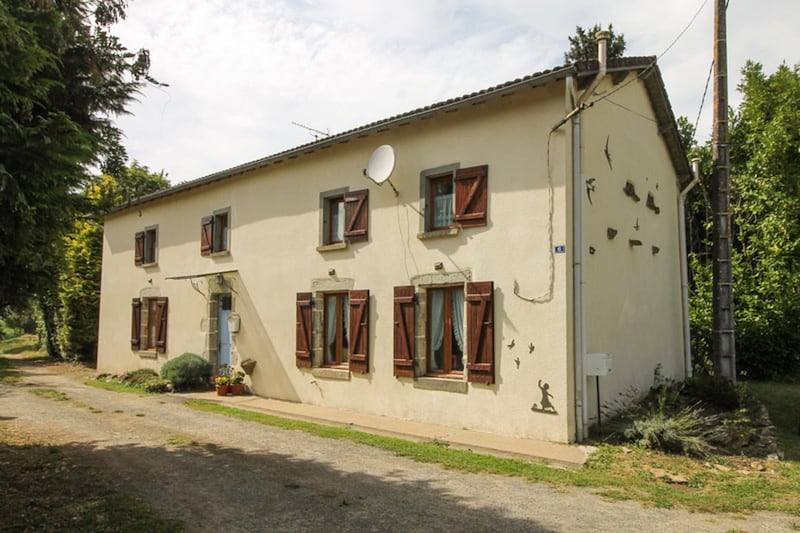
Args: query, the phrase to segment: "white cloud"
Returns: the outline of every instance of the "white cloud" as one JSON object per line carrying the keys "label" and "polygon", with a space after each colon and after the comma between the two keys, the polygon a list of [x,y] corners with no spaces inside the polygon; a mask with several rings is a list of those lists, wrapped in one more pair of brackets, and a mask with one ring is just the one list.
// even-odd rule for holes
{"label": "white cloud", "polygon": [[[575,25],[611,24],[626,37],[628,55],[660,55],[700,8],[704,0],[644,0],[634,3],[605,0],[581,0],[557,5],[539,0],[410,0],[392,3],[333,0],[240,1],[204,0],[132,0],[128,7],[128,19],[114,30],[131,49],[147,48],[151,51],[152,75],[170,87],[145,89],[139,103],[130,107],[135,116],[120,118],[130,155],[154,170],[166,169],[172,182],[193,179],[314,140],[310,133],[292,121],[334,133],[560,65]],[[759,3],[732,0],[728,12],[730,92],[732,105],[739,104],[735,88],[747,57],[763,63],[769,73],[781,62],[800,63],[800,38],[790,24],[800,19],[800,1],[774,0],[767,9]],[[696,21],[659,61],[675,113],[695,121],[712,56],[713,32],[713,0],[707,0]],[[711,87],[698,131],[705,137],[711,128]]]}

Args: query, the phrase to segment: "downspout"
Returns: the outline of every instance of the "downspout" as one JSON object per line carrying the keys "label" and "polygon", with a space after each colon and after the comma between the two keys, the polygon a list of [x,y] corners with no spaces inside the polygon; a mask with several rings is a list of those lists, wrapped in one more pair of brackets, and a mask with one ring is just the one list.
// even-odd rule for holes
{"label": "downspout", "polygon": [[681,289],[683,313],[683,326],[685,365],[685,375],[687,378],[692,377],[693,373],[691,354],[691,337],[689,312],[688,263],[687,240],[685,214],[685,201],[688,194],[700,180],[700,159],[696,158],[692,160],[692,168],[693,180],[680,192],[678,201],[679,211],[679,233],[681,257]]}
{"label": "downspout", "polygon": [[565,120],[571,118],[573,125],[573,270],[574,345],[575,365],[576,437],[577,442],[583,442],[587,436],[588,414],[585,407],[588,403],[588,393],[584,365],[586,353],[585,301],[584,291],[585,281],[583,265],[583,250],[584,246],[583,227],[583,197],[582,192],[584,187],[582,173],[582,132],[581,111],[589,107],[586,102],[605,76],[607,71],[607,47],[610,34],[606,30],[597,33],[599,71],[590,85],[577,100],[576,106]]}

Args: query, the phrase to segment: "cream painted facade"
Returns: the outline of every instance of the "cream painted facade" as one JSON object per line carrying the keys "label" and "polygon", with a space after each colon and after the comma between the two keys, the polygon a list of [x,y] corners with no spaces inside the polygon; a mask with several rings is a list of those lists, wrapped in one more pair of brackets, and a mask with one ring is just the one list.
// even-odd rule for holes
{"label": "cream painted facade", "polygon": [[[158,369],[169,359],[186,352],[198,353],[216,363],[219,351],[218,303],[226,293],[239,330],[231,334],[231,364],[251,368],[246,380],[255,395],[522,437],[572,442],[596,419],[595,378],[578,376],[576,337],[582,335],[584,351],[613,353],[613,374],[599,378],[602,403],[632,386],[649,387],[657,364],[666,376],[682,377],[684,356],[677,199],[688,164],[674,155],[675,124],[656,69],[649,69],[659,83],[654,86],[635,78],[649,63],[642,59],[619,63],[593,92],[597,95],[619,88],[612,98],[633,112],[603,100],[580,113],[581,133],[577,138],[574,117],[554,129],[572,110],[581,84],[597,72],[567,66],[393,118],[153,194],[106,216],[105,228],[97,371],[119,373],[142,367]],[[493,384],[468,382],[469,369],[443,376],[427,372],[427,290],[448,286],[463,287],[466,282],[493,282]],[[428,178],[438,169],[465,168],[487,166],[488,199],[485,225],[426,232]],[[368,370],[364,373],[322,365],[324,294],[368,289]],[[368,239],[326,246],[326,193],[368,190]],[[394,376],[395,286],[415,287],[415,376]],[[142,345],[132,348],[132,300],[137,297],[143,304],[168,297],[163,350],[149,349],[148,314],[139,315]],[[298,293],[312,293],[314,368],[298,368]],[[227,214],[229,227],[226,252],[201,255],[201,219],[216,214]],[[393,147],[397,160],[389,183],[378,186],[362,173],[374,149],[387,143]],[[573,191],[582,197],[584,282],[576,284]],[[136,266],[135,234],[156,227],[157,247],[153,263]],[[628,181],[634,186],[639,202],[622,191]],[[646,206],[649,192],[659,212]]]}

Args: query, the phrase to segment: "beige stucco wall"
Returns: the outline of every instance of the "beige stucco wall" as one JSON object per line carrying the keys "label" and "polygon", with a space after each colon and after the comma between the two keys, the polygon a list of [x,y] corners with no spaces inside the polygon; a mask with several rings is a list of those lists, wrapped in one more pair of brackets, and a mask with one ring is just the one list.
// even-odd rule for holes
{"label": "beige stucco wall", "polygon": [[[550,170],[548,174],[546,149],[550,128],[565,114],[563,82],[542,87],[517,89],[513,94],[338,144],[211,185],[110,215],[106,220],[98,364],[100,372],[120,372],[143,366],[159,368],[167,359],[188,351],[207,355],[208,321],[206,296],[215,289],[212,279],[179,280],[167,278],[223,271],[233,291],[233,311],[241,317],[241,331],[234,338],[234,361],[251,358],[258,362],[248,382],[259,395],[511,435],[566,441],[573,437],[570,395],[572,376],[568,352],[569,332],[567,254],[553,254],[548,235],[552,229],[554,244],[566,244],[569,233],[565,212],[565,178],[569,156],[568,129],[563,127],[550,138]],[[419,276],[461,272],[475,281],[494,281],[496,384],[468,384],[449,391],[425,381],[392,376],[393,325],[393,287],[419,281]],[[370,291],[370,373],[342,379],[295,367],[295,294],[336,283]],[[454,236],[420,241],[420,171],[454,163],[464,166],[489,165],[489,226],[466,229]],[[319,252],[320,192],[345,187],[354,190],[368,188],[370,205],[369,242],[353,243],[344,250]],[[129,348],[131,297],[155,295],[169,296],[168,352],[157,357],[145,357]],[[226,206],[231,208],[230,254],[210,258],[200,256],[200,218]],[[378,187],[361,174],[374,148],[387,142],[395,148],[397,162],[391,180],[400,193],[396,198],[388,184]],[[133,233],[156,223],[160,229],[158,266],[145,268],[133,266]],[[542,402],[538,381],[549,384],[556,415],[531,411],[532,404]],[[445,266],[441,272],[433,268],[438,261]],[[548,185],[553,187],[552,205]]]}
{"label": "beige stucco wall", "polygon": [[[656,364],[661,363],[663,376],[682,379],[684,375],[680,281],[680,265],[678,203],[679,187],[674,169],[660,136],[651,105],[640,81],[629,84],[582,114],[583,137],[582,148],[583,178],[592,181],[591,204],[583,190],[585,213],[585,248],[586,352],[612,353],[613,357],[613,374],[599,377],[601,404],[612,402],[633,387],[645,392],[652,384]],[[597,421],[596,381],[593,377],[587,379],[589,420]],[[623,189],[630,180],[640,200],[636,201],[624,193]],[[596,90],[600,96],[617,87],[607,80]],[[646,206],[648,193],[653,195],[659,214]],[[613,239],[608,237],[608,228],[618,231]],[[606,142],[611,160],[610,165],[606,156]],[[631,245],[630,240],[641,241],[641,245]]]}

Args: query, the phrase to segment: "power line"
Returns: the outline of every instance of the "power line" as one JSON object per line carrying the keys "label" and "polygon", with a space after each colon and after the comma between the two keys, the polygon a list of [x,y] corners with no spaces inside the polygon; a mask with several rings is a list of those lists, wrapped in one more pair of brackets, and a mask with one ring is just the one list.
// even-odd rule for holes
{"label": "power line", "polygon": [[703,94],[698,112],[694,126],[692,141],[694,141],[697,134],[697,130],[704,103],[715,63],[713,59],[712,59],[707,78]]}
{"label": "power line", "polygon": [[634,78],[587,104],[587,108],[595,104],[594,103],[604,100],[636,80],[643,78],[648,72],[651,69],[656,65],[658,60],[668,53],[683,36],[693,24],[708,2],[708,0],[703,0],[703,2],[688,23],[671,43],[667,47],[663,52],[657,56],[655,60],[646,67]]}

